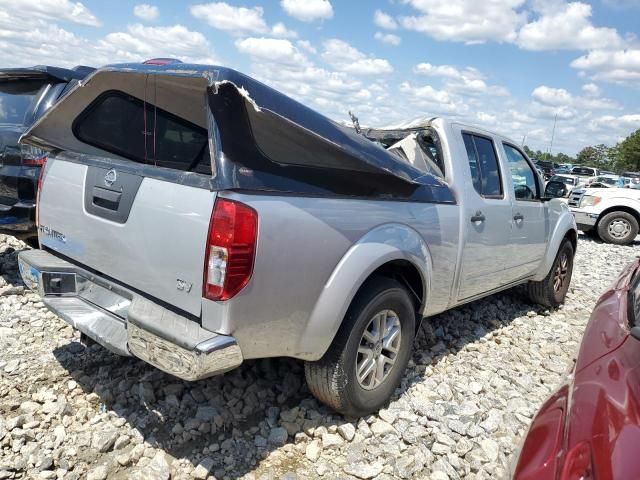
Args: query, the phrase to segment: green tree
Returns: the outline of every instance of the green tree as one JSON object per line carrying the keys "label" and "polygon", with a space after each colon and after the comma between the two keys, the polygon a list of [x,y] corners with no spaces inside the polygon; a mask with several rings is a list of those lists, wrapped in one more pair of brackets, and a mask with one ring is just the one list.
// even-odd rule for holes
{"label": "green tree", "polygon": [[592,146],[587,146],[580,151],[577,156],[577,163],[603,168],[611,168],[614,158],[615,148],[611,148],[603,144]]}
{"label": "green tree", "polygon": [[640,171],[640,129],[638,129],[616,146],[615,155],[616,164],[620,169],[635,171]]}

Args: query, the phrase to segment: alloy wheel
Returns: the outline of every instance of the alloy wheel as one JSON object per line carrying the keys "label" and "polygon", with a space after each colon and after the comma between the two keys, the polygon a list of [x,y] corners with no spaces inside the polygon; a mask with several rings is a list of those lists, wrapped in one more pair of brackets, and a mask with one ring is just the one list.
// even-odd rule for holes
{"label": "alloy wheel", "polygon": [[560,257],[554,273],[553,284],[555,292],[560,292],[563,288],[567,279],[569,268],[569,257],[567,253],[563,252]]}
{"label": "alloy wheel", "polygon": [[374,315],[363,332],[356,358],[356,377],[360,386],[364,389],[371,390],[379,386],[388,376],[396,361],[401,342],[401,324],[398,316],[393,310],[384,310]]}

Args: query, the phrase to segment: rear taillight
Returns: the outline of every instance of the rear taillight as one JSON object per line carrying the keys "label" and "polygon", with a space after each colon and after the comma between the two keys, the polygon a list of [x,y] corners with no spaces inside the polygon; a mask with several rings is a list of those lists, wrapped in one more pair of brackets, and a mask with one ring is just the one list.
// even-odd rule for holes
{"label": "rear taillight", "polygon": [[21,147],[22,166],[43,166],[46,161],[47,157],[47,152],[39,148],[35,147],[29,145],[21,144],[20,149]]}
{"label": "rear taillight", "polygon": [[39,226],[39,215],[40,199],[40,195],[45,173],[47,157],[43,157],[43,160],[41,166],[41,171],[40,169],[38,180],[36,192],[36,217],[35,221],[37,226]]}
{"label": "rear taillight", "polygon": [[566,455],[560,479],[563,480],[595,480],[595,475],[593,470],[590,445],[587,441],[583,441],[573,447]]}
{"label": "rear taillight", "polygon": [[256,248],[258,217],[254,209],[240,203],[226,199],[218,198],[215,204],[210,223],[205,256],[203,296],[211,300],[221,301],[230,299],[245,287],[252,275]]}

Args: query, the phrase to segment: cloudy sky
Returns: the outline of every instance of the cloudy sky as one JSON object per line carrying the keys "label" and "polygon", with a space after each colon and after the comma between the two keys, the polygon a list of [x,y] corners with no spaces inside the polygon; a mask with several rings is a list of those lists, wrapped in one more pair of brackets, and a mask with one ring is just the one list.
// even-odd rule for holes
{"label": "cloudy sky", "polygon": [[536,149],[547,151],[554,119],[558,119],[553,151],[573,154],[586,145],[598,143],[613,144],[640,126],[640,0],[595,0],[591,2],[552,0],[378,0],[364,2],[345,0],[228,0],[224,2],[204,3],[167,0],[139,3],[122,0],[76,2],[67,0],[0,0],[0,48],[5,66],[102,64],[142,60],[156,56],[174,56],[188,62],[222,64],[248,73],[337,120],[348,120],[348,110],[354,111],[362,125],[385,126],[419,117],[447,116],[482,125],[505,134]]}

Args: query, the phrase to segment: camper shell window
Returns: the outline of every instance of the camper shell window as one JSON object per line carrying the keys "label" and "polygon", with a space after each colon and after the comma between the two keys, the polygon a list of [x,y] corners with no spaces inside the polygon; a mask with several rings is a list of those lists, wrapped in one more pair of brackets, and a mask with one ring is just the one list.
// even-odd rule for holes
{"label": "camper shell window", "polygon": [[206,129],[157,107],[151,103],[119,91],[106,91],[96,98],[75,120],[73,126],[73,133],[82,142],[136,162],[179,170],[211,175],[211,167],[208,146],[208,133]]}

